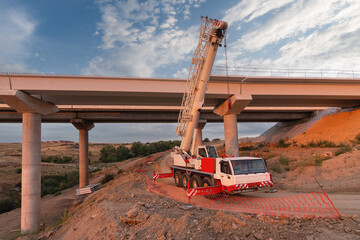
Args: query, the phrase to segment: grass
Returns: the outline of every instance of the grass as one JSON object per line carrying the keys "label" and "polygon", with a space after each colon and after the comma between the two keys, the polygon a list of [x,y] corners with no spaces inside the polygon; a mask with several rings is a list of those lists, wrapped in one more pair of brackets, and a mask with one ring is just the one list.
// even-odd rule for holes
{"label": "grass", "polygon": [[352,148],[351,146],[347,144],[343,144],[335,153],[335,156],[337,156],[347,152],[349,152],[353,149]]}
{"label": "grass", "polygon": [[318,140],[316,141],[311,141],[306,144],[301,144],[300,146],[303,148],[314,148],[318,147],[323,148],[330,148],[337,147],[337,144],[336,146],[335,142],[327,140]]}
{"label": "grass", "polygon": [[281,165],[287,165],[285,166],[289,165],[291,160],[289,158],[282,156],[280,156],[279,161]]}
{"label": "grass", "polygon": [[317,154],[315,157],[315,165],[317,166],[321,166],[323,162],[324,161],[330,159],[330,157],[325,157]]}
{"label": "grass", "polygon": [[104,184],[114,179],[114,175],[112,174],[106,174],[102,180],[101,179],[101,184]]}

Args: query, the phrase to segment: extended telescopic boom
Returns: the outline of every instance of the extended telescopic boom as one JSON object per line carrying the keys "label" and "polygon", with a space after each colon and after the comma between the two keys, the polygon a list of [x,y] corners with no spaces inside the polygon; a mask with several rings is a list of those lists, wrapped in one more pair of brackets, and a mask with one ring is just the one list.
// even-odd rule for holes
{"label": "extended telescopic boom", "polygon": [[201,25],[198,45],[193,56],[187,81],[186,87],[178,120],[176,132],[180,136],[182,136],[182,140],[180,148],[181,149],[187,152],[190,150],[193,135],[195,128],[198,124],[201,109],[204,103],[205,93],[217,51],[220,44],[225,35],[228,24],[226,22],[220,21],[206,17],[205,18],[201,17]]}

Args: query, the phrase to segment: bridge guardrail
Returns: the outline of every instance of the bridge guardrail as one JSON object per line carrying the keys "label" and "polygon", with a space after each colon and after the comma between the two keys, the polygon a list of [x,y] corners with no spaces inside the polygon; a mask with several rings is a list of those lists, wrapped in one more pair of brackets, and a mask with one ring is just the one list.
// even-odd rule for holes
{"label": "bridge guardrail", "polygon": [[308,77],[331,78],[350,78],[354,79],[356,78],[360,78],[360,71],[356,70],[341,70],[319,69],[311,69],[303,68],[305,69],[275,68],[269,68],[247,67],[228,67],[226,70],[226,66],[214,66],[213,69],[212,74],[220,75],[226,75],[226,74],[234,76],[234,75],[257,76],[292,77]]}

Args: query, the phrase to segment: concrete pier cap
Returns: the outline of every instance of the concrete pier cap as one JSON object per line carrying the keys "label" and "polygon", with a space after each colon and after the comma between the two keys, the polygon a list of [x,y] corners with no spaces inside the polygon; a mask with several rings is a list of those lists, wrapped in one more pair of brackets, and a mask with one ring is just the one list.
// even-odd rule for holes
{"label": "concrete pier cap", "polygon": [[236,157],[240,155],[239,150],[238,132],[237,123],[237,114],[240,114],[245,108],[252,100],[252,95],[233,95],[214,108],[213,112],[218,115],[223,117],[224,124],[225,146],[225,151],[227,156],[234,156]]}
{"label": "concrete pier cap", "polygon": [[88,185],[89,185],[89,169],[88,150],[88,131],[92,129],[95,126],[94,123],[87,121],[83,119],[72,119],[71,122],[75,128],[79,129],[79,188],[82,188]]}

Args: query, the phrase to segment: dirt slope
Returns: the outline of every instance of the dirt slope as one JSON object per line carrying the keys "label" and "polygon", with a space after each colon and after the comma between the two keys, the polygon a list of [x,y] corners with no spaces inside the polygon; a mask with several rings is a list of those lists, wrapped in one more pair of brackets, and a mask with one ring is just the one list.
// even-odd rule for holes
{"label": "dirt slope", "polygon": [[348,142],[355,139],[356,135],[360,134],[360,108],[359,110],[347,112],[341,112],[337,114],[325,116],[317,122],[311,127],[302,134],[298,135],[292,139],[298,142],[298,144],[305,144],[313,140],[329,140],[334,142],[338,144],[342,142]]}

